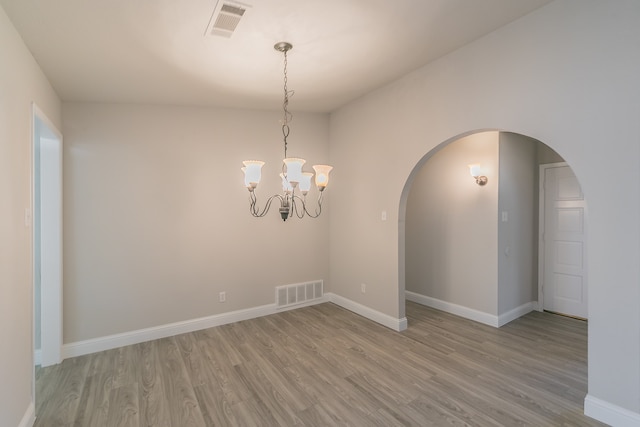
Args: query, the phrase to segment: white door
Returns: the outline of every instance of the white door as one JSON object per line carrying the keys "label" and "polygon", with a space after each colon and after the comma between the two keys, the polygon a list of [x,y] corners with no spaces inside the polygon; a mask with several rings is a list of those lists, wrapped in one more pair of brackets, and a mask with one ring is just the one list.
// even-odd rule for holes
{"label": "white door", "polygon": [[542,194],[543,192],[541,211],[542,215],[540,223],[542,235],[541,249],[544,253],[541,259],[543,264],[541,293],[543,309],[549,311],[586,319],[588,317],[587,308],[586,243],[585,201],[579,182],[570,168],[565,164],[541,165]]}

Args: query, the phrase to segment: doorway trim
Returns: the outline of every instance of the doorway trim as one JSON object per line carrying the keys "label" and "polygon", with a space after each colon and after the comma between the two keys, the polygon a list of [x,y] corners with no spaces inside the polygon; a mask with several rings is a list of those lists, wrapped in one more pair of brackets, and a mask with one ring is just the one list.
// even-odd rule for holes
{"label": "doorway trim", "polygon": [[[63,294],[62,267],[62,229],[63,225],[62,212],[62,134],[36,104],[32,102],[32,139],[31,143],[32,159],[31,187],[33,211],[40,205],[40,211],[47,211],[45,217],[34,211],[32,215],[32,256],[33,326],[32,335],[34,346],[34,367],[37,361],[44,367],[60,363],[62,359],[63,328],[62,315]],[[41,319],[40,325],[36,325],[36,284],[38,269],[41,277],[40,300]],[[36,326],[40,326],[41,336],[39,357],[36,361]],[[36,179],[46,183],[45,187],[40,185],[40,200],[36,202]],[[36,234],[36,221],[40,221],[40,234]],[[40,156],[40,163],[36,165],[36,155]],[[36,257],[36,250],[40,250],[40,256]],[[39,261],[40,265],[35,264]]]}
{"label": "doorway trim", "polygon": [[557,162],[555,163],[543,164],[539,165],[539,195],[538,240],[538,311],[544,311],[544,293],[543,289],[544,285],[544,280],[545,264],[544,259],[545,253],[544,246],[545,218],[545,183],[546,169],[569,166],[567,162]]}

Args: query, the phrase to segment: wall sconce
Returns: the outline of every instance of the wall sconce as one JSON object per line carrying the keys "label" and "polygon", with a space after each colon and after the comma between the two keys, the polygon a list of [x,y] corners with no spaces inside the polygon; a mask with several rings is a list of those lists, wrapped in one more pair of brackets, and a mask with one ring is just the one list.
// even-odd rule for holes
{"label": "wall sconce", "polygon": [[485,176],[480,175],[480,164],[471,164],[469,165],[468,165],[471,176],[475,178],[476,182],[478,185],[483,186],[487,184],[488,180],[489,179]]}

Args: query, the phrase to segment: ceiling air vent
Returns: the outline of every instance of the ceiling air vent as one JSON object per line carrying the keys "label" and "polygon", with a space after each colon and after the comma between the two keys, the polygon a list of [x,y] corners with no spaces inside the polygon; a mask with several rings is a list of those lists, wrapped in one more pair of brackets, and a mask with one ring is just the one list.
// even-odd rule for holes
{"label": "ceiling air vent", "polygon": [[207,29],[206,34],[221,36],[229,38],[233,33],[250,6],[242,3],[219,0],[211,16]]}

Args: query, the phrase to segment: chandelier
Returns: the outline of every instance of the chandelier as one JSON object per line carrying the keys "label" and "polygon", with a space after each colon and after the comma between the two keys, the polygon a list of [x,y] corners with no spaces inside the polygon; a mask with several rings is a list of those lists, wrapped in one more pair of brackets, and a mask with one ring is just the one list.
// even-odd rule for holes
{"label": "chandelier", "polygon": [[254,217],[262,217],[266,215],[270,208],[273,201],[277,198],[280,203],[279,212],[284,222],[295,214],[298,218],[302,218],[306,215],[312,218],[316,218],[321,214],[323,193],[328,184],[329,176],[332,167],[327,165],[314,165],[315,175],[315,184],[318,191],[317,206],[311,212],[306,199],[307,195],[311,188],[311,180],[314,174],[310,172],[303,172],[302,168],[306,162],[303,158],[287,157],[288,143],[287,139],[290,131],[289,123],[292,119],[292,115],[288,110],[289,97],[294,92],[287,89],[287,53],[293,46],[287,42],[280,42],[274,45],[274,49],[284,54],[284,92],[282,130],[284,146],[284,159],[280,175],[283,189],[282,194],[276,194],[268,198],[265,205],[261,210],[258,206],[256,190],[261,178],[261,170],[265,162],[257,160],[251,160],[243,161],[244,183],[249,192],[250,212]]}

